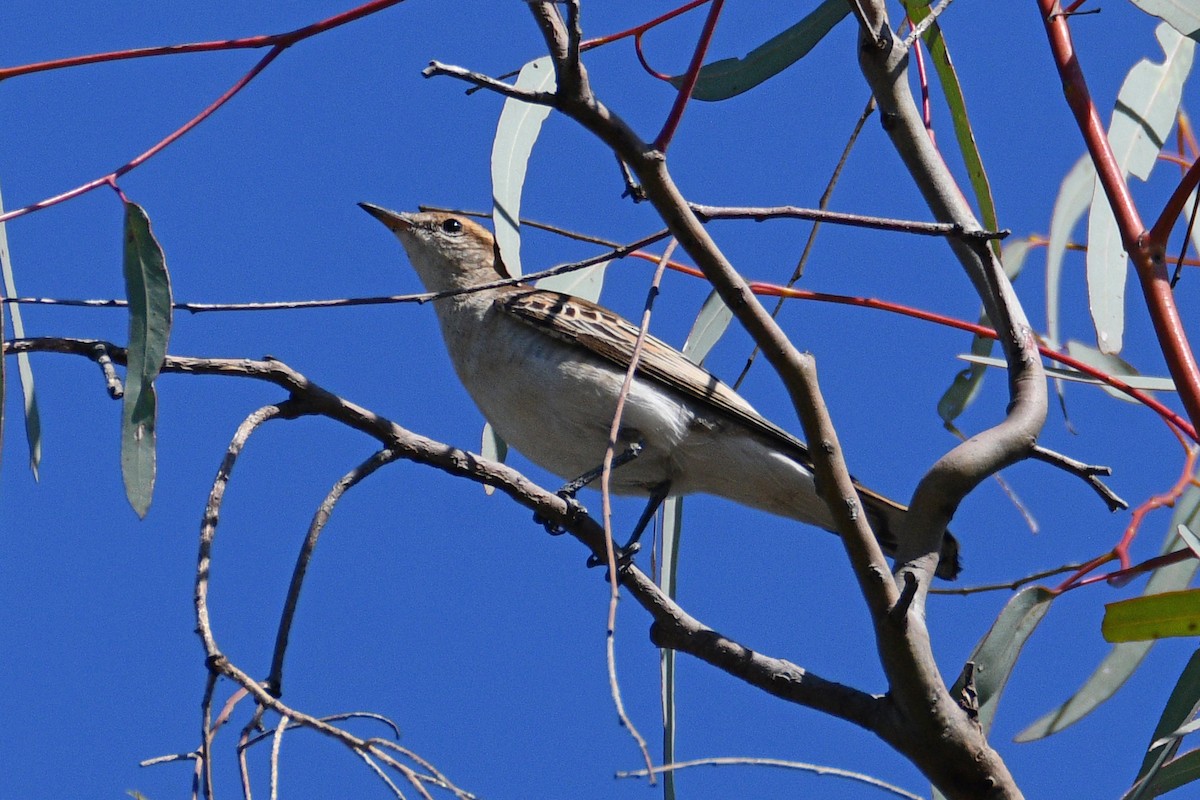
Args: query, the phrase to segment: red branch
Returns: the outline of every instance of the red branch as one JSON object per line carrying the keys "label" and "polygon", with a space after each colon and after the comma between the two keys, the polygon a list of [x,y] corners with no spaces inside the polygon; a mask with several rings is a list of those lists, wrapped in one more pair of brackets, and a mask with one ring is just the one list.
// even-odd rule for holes
{"label": "red branch", "polygon": [[[1200,419],[1200,369],[1192,352],[1171,289],[1166,264],[1165,242],[1146,230],[1108,141],[1103,123],[1092,100],[1072,41],[1068,24],[1069,17],[1059,12],[1057,0],[1038,0],[1053,57],[1061,78],[1066,100],[1075,117],[1121,233],[1124,246],[1134,265],[1161,349],[1186,411],[1194,424]],[[1156,227],[1156,232],[1162,236],[1161,222]]]}
{"label": "red branch", "polygon": [[222,41],[137,49],[81,56],[0,70],[0,80],[30,73],[110,61],[180,53],[245,48],[271,47],[270,51],[248,72],[216,100],[192,119],[141,154],[111,172],[68,191],[0,215],[1,223],[71,199],[104,185],[116,186],[116,180],[137,167],[177,140],[210,116],[249,83],[279,55],[292,44],[398,3],[403,0],[374,0],[350,10],[286,33]]}
{"label": "red branch", "polygon": [[663,126],[653,145],[654,149],[665,152],[681,120],[685,108],[692,94],[718,19],[725,0],[712,0],[709,12],[700,35],[690,64],[679,89],[674,103]]}

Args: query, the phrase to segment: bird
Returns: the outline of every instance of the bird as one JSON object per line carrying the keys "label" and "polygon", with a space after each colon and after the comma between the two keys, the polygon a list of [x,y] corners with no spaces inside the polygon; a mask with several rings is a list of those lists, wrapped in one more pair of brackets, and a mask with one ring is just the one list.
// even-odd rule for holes
{"label": "bird", "polygon": [[[443,338],[458,378],[497,434],[538,466],[577,485],[600,472],[618,399],[640,330],[618,314],[588,300],[518,282],[495,285],[509,278],[489,230],[466,216],[445,212],[397,212],[369,203],[358,205],[386,226],[399,240],[427,292],[448,295],[432,300]],[[807,445],[761,415],[733,389],[661,339],[647,334],[623,412],[617,442],[620,465],[611,471],[610,490],[614,494],[647,496],[651,501],[638,526],[643,528],[666,495],[708,494],[837,533],[836,524],[818,492]],[[867,517],[884,551],[893,556],[906,507],[854,482]],[[960,572],[958,541],[946,531],[936,575],[951,580]]]}

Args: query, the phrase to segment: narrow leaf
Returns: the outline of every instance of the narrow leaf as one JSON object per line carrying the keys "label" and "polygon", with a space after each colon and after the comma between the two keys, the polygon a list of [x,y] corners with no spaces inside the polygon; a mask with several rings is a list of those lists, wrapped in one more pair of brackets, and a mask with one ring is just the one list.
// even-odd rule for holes
{"label": "narrow leaf", "polygon": [[1134,598],[1106,604],[1104,617],[1101,628],[1104,638],[1110,642],[1145,641],[1171,637],[1195,636],[1200,634],[1200,590],[1181,590]]}
{"label": "narrow leaf", "polygon": [[163,252],[153,235],[148,218],[140,206],[127,201],[124,236],[124,275],[129,306],[129,341],[125,392],[123,397],[121,464],[127,497],[138,517],[145,517],[152,499],[156,468],[156,418],[157,404],[154,383],[166,355],[171,325],[171,289]]}
{"label": "narrow leaf", "polygon": [[[965,98],[939,25],[934,21],[928,28],[922,38],[929,50],[950,114],[955,135],[979,209],[982,225],[991,230],[999,230],[998,218],[989,182],[967,113]],[[903,0],[907,14],[914,25],[919,24],[930,15],[929,0]],[[998,243],[993,242],[993,247],[998,247]]]}
{"label": "narrow leaf", "polygon": [[[839,22],[849,13],[850,6],[842,0],[825,0],[798,22],[753,50],[743,58],[722,59],[703,66],[698,75],[692,98],[703,101],[720,101],[736,96],[749,90],[778,74],[802,58]],[[677,89],[682,85],[683,76],[675,76],[668,79]]]}
{"label": "narrow leaf", "polygon": [[1065,177],[1059,189],[1052,212],[1047,248],[1046,267],[1046,310],[1048,347],[1058,348],[1060,341],[1060,304],[1062,264],[1072,232],[1090,205],[1095,181],[1095,171],[1089,156],[1085,153],[1075,164]]}
{"label": "narrow leaf", "polygon": [[582,269],[543,278],[536,283],[538,288],[561,292],[597,302],[602,291],[606,268],[612,261],[607,260]]}
{"label": "narrow leaf", "polygon": [[[1073,340],[1067,342],[1067,351],[1069,355],[1090,366],[1112,376],[1121,378],[1125,382],[1134,385],[1131,381],[1136,381],[1138,374],[1136,369],[1129,363],[1115,354],[1108,354],[1077,341]],[[1125,394],[1109,386],[1102,384],[1105,391],[1115,398],[1132,403],[1138,402]],[[1136,388],[1146,388],[1144,384]],[[1169,384],[1174,387],[1173,381]]]}
{"label": "narrow leaf", "polygon": [[[1180,104],[1183,83],[1192,68],[1195,42],[1181,35],[1167,24],[1160,24],[1155,33],[1164,54],[1161,64],[1143,58],[1134,66],[1122,84],[1107,135],[1117,163],[1124,174],[1147,180],[1173,124]],[[1087,276],[1090,305],[1099,347],[1104,353],[1117,353],[1122,349],[1124,321],[1124,292],[1127,260],[1121,236],[1102,185],[1097,179],[1094,184],[1088,235]]]}
{"label": "narrow leaf", "polygon": [[[670,495],[663,504],[663,548],[659,586],[672,600],[677,597],[678,572],[678,557],[681,540],[683,519],[683,497]],[[660,653],[660,671],[661,701],[663,717],[663,763],[673,763],[675,759],[675,744],[677,735],[676,694],[677,675],[676,664],[676,651],[664,648]],[[672,800],[676,795],[673,770],[663,774],[663,800]]]}
{"label": "narrow leaf", "polygon": [[[1147,376],[1128,376],[1120,379],[1130,386],[1145,391],[1175,391],[1175,386],[1171,378]],[[1044,369],[1048,377],[1081,383],[1103,386],[1107,386],[1104,382],[1076,370],[1046,366]],[[971,354],[960,354],[957,358],[972,363],[996,368],[1007,369],[1007,361],[996,357],[978,356]]]}
{"label": "narrow leaf", "polygon": [[[42,445],[40,419],[33,373],[28,354],[22,353],[17,355],[18,372],[22,389],[26,438],[29,452],[29,465],[36,481],[38,477]],[[17,293],[8,244],[5,224],[0,222],[0,272],[3,278],[3,295],[9,297],[17,297]],[[12,304],[11,311],[13,333],[15,338],[24,338],[26,334],[19,305]],[[0,397],[4,394],[3,369],[0,365]],[[0,398],[0,424],[3,419],[3,406]],[[3,214],[3,203],[0,197],[0,214]],[[4,328],[0,324],[0,335]]]}
{"label": "narrow leaf", "polygon": [[[485,423],[482,433],[481,450],[481,456],[502,463],[507,459],[508,445],[495,431],[490,423]],[[489,496],[494,493],[495,487],[489,484],[484,484],[485,494]]]}
{"label": "narrow leaf", "polygon": [[1196,41],[1200,41],[1200,8],[1187,0],[1132,0],[1133,4],[1145,12],[1161,19],[1181,34]]}
{"label": "narrow leaf", "polygon": [[[1044,715],[1016,736],[1016,741],[1029,741],[1051,735],[1075,723],[1113,695],[1134,672],[1151,647],[1152,642],[1129,642],[1115,645],[1080,689],[1062,705]],[[1160,568],[1152,574],[1143,592],[1147,595],[1182,589],[1187,586],[1196,571],[1198,563],[1191,559]],[[1162,550],[1164,554],[1177,550],[1180,545],[1175,529],[1180,523],[1194,529],[1200,514],[1200,490],[1193,485],[1185,492],[1176,505],[1167,537]]]}
{"label": "narrow leaf", "polygon": [[[1032,586],[1019,592],[1009,601],[988,632],[976,647],[969,659],[974,666],[973,670],[976,696],[979,709],[979,722],[985,733],[989,730],[1002,692],[1015,665],[1021,650],[1048,610],[1054,595],[1046,589]],[[961,676],[950,692],[956,697],[965,689],[965,681]]]}
{"label": "narrow leaf", "polygon": [[1152,783],[1165,762],[1174,756],[1179,746],[1178,736],[1180,728],[1200,710],[1200,650],[1192,655],[1180,676],[1164,708],[1151,739],[1152,743],[1135,778],[1134,785]]}
{"label": "narrow leaf", "polygon": [[681,352],[694,363],[701,365],[709,353],[727,329],[732,317],[732,312],[714,289],[706,299],[688,335]]}
{"label": "narrow leaf", "polygon": [[1145,791],[1137,796],[1146,797],[1154,797],[1193,782],[1200,780],[1200,750],[1193,750],[1175,759],[1168,762],[1161,768]]}
{"label": "narrow leaf", "polygon": [[[491,164],[493,195],[493,225],[498,249],[505,266],[513,277],[521,276],[519,224],[521,200],[528,162],[543,123],[550,111],[549,107],[525,102],[514,98],[507,98],[502,109],[493,143]],[[527,63],[522,68],[515,84],[517,88],[532,91],[552,91],[555,86],[554,69],[550,57],[546,56]]]}

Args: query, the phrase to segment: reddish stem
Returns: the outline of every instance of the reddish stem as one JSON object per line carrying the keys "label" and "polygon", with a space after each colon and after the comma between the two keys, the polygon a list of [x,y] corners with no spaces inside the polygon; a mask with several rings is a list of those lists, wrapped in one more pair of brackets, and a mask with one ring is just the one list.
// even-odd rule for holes
{"label": "reddish stem", "polygon": [[1080,64],[1071,39],[1067,17],[1059,13],[1057,0],[1038,0],[1053,57],[1061,77],[1066,100],[1075,117],[1121,233],[1124,246],[1132,261],[1145,297],[1148,311],[1169,370],[1188,416],[1194,423],[1200,420],[1200,369],[1190,348],[1169,282],[1163,238],[1154,238],[1147,232],[1110,146],[1098,112],[1090,97]]}
{"label": "reddish stem", "polygon": [[710,1],[711,0],[694,0],[651,20],[629,29],[582,42],[580,46],[581,51],[587,50],[632,36],[639,36],[648,30]]}
{"label": "reddish stem", "polygon": [[654,149],[660,152],[665,152],[681,120],[685,108],[692,94],[718,19],[725,0],[712,0],[709,12],[698,40],[692,59],[664,125],[653,145]]}
{"label": "reddish stem", "polygon": [[131,49],[72,57],[14,67],[0,68],[0,80],[38,72],[120,60],[186,53],[281,46],[285,48],[298,41],[358,19],[390,6],[397,4],[404,0],[373,0],[360,6],[289,32],[226,40]]}
{"label": "reddish stem", "polygon": [[284,50],[285,45],[277,45],[270,51],[243,77],[215,101],[187,123],[135,158],[110,173],[61,194],[15,210],[0,214],[0,223],[4,222],[71,199],[104,185],[115,185],[116,180],[129,172],[178,139],[213,113],[246,85]]}

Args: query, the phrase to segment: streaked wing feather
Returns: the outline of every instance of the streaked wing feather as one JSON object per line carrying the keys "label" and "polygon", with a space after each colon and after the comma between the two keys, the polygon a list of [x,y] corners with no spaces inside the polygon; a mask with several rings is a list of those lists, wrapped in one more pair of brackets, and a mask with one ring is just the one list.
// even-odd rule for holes
{"label": "streaked wing feather", "polygon": [[[548,335],[566,342],[580,345],[623,370],[628,368],[639,330],[627,320],[590,301],[556,292],[518,285],[495,301],[498,308]],[[807,467],[811,467],[808,449],[804,443],[758,414],[730,387],[661,340],[648,334],[638,365],[637,374],[662,385],[715,411],[742,423],[788,452]],[[884,510],[905,511],[906,507],[865,487],[855,479],[854,484],[863,500],[877,534],[888,550],[894,552],[895,536]],[[951,579],[958,571],[957,542],[948,532],[943,547],[943,562],[938,574]]]}

